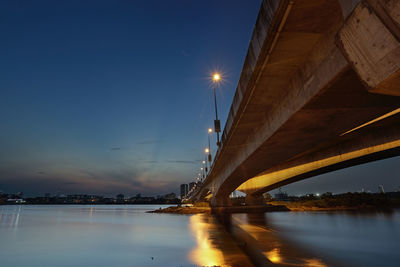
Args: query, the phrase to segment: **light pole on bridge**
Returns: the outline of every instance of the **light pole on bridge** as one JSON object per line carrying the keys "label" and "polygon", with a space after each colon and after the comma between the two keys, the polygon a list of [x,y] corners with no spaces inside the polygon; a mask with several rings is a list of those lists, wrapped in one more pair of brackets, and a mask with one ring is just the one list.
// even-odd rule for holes
{"label": "light pole on bridge", "polygon": [[220,121],[218,118],[217,102],[216,97],[216,88],[218,84],[221,79],[221,77],[219,73],[215,73],[212,78],[213,79],[214,91],[214,102],[216,118],[214,121],[214,129],[217,134],[217,145],[219,148],[220,144],[219,134],[221,130]]}
{"label": "light pole on bridge", "polygon": [[208,131],[208,157],[207,155],[208,159],[208,161],[211,169],[211,164],[212,158],[211,154],[210,141],[210,136],[212,132],[212,128],[209,128]]}

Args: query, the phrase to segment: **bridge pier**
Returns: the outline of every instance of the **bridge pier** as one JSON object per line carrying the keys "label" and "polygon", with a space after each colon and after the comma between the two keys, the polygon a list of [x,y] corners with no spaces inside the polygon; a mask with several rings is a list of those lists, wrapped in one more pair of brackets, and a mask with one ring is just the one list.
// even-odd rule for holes
{"label": "bridge pier", "polygon": [[230,200],[229,195],[225,197],[215,197],[213,196],[210,200],[210,205],[212,208],[217,207],[230,207],[232,206],[231,199]]}
{"label": "bridge pier", "polygon": [[266,205],[266,203],[264,198],[262,194],[247,194],[245,200],[246,207],[247,206],[255,206]]}

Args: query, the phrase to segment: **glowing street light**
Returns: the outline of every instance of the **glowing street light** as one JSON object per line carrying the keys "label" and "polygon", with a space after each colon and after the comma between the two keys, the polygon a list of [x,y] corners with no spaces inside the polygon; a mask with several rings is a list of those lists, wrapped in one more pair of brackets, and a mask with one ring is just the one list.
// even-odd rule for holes
{"label": "glowing street light", "polygon": [[214,81],[218,82],[221,78],[219,73],[215,73],[213,76],[213,81]]}
{"label": "glowing street light", "polygon": [[209,128],[208,131],[208,151],[209,149],[208,154],[208,160],[210,164],[210,169],[211,167],[211,163],[212,159],[210,145],[210,135],[212,132],[212,128]]}
{"label": "glowing street light", "polygon": [[220,121],[218,118],[217,104],[216,95],[216,88],[218,84],[221,79],[221,77],[219,73],[214,73],[212,79],[213,79],[214,87],[214,98],[215,110],[216,118],[214,121],[214,129],[217,134],[217,145],[220,146],[219,135],[219,134],[221,130]]}

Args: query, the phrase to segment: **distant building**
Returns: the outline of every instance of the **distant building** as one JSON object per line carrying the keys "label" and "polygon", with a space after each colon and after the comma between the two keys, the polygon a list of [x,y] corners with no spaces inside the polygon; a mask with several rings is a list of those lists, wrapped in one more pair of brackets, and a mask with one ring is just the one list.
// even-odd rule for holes
{"label": "distant building", "polygon": [[182,200],[188,193],[190,189],[189,190],[188,184],[181,184],[180,187],[180,196]]}
{"label": "distant building", "polygon": [[384,194],[385,193],[383,185],[379,185],[378,188],[380,193]]}
{"label": "distant building", "polygon": [[191,182],[190,184],[189,182],[189,191],[192,190],[196,183],[195,182]]}
{"label": "distant building", "polygon": [[167,194],[163,197],[166,199],[173,200],[171,199],[176,199],[176,194],[174,193],[169,193],[171,194]]}
{"label": "distant building", "polygon": [[123,194],[118,194],[116,197],[116,202],[119,203],[123,203],[125,201],[124,196]]}
{"label": "distant building", "polygon": [[11,203],[20,204],[26,203],[26,201],[22,199],[18,198],[14,199],[7,199],[7,202]]}
{"label": "distant building", "polygon": [[289,199],[289,198],[286,192],[282,192],[281,189],[282,188],[279,188],[279,192],[275,194],[274,195],[275,200],[280,201],[288,201]]}

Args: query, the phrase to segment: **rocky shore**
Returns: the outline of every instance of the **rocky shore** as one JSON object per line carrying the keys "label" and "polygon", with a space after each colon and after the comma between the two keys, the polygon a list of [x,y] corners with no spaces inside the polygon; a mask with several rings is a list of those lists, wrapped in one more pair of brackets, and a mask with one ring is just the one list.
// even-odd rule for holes
{"label": "rocky shore", "polygon": [[211,212],[211,208],[209,207],[200,207],[176,206],[172,206],[163,209],[159,209],[151,211],[148,211],[148,213],[161,213],[180,214],[199,214],[203,213],[210,214]]}

